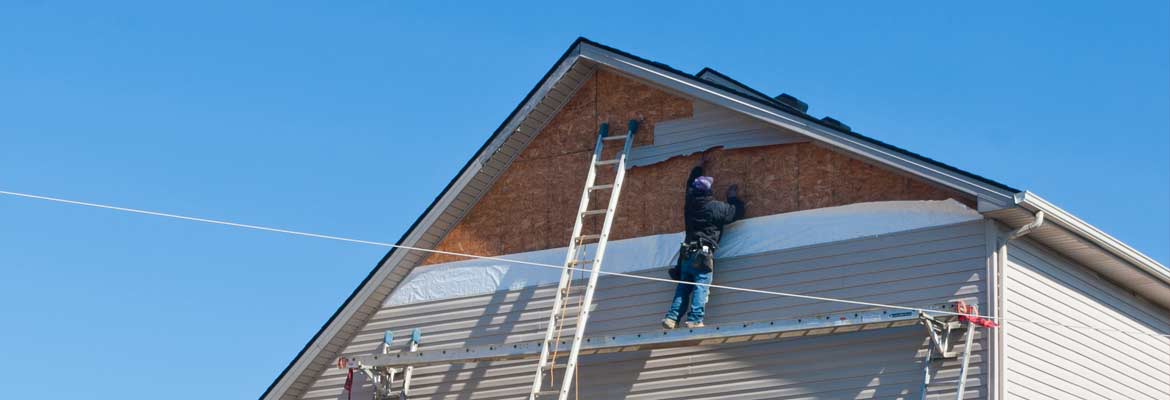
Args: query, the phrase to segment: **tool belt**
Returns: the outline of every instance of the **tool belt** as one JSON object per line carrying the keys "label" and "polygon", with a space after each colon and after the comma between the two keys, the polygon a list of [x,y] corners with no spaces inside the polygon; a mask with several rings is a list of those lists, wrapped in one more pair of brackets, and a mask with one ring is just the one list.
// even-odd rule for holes
{"label": "tool belt", "polygon": [[674,276],[682,267],[684,262],[692,256],[697,256],[699,262],[695,269],[703,270],[709,272],[714,270],[714,254],[717,246],[699,241],[693,241],[691,242],[684,242],[680,244],[680,250],[678,256],[678,261],[675,269],[671,271],[672,278],[678,280]]}

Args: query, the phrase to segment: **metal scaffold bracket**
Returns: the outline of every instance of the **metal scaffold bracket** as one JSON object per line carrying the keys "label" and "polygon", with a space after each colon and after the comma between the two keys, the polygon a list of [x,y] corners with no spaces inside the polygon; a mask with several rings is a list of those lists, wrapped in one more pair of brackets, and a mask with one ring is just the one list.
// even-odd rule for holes
{"label": "metal scaffold bracket", "polygon": [[[920,396],[924,400],[931,381],[931,365],[934,360],[961,358],[957,399],[963,399],[975,330],[979,327],[994,328],[995,323],[978,316],[975,307],[956,302],[905,310],[870,310],[835,313],[801,318],[712,325],[708,327],[650,331],[616,335],[584,337],[577,344],[577,356],[685,347],[772,341],[830,335],[838,335],[917,325],[923,325],[928,339],[926,357],[923,361],[924,378]],[[414,329],[405,349],[395,352],[390,351],[394,333],[386,331],[378,353],[339,358],[338,367],[349,371],[344,389],[352,392],[354,372],[362,374],[373,388],[375,400],[406,400],[410,392],[412,374],[415,367],[490,361],[534,359],[553,353],[571,350],[574,344],[571,340],[562,340],[545,345],[544,341],[525,342],[455,348],[419,349],[422,331]],[[958,351],[952,337],[961,332],[964,347]],[[565,392],[561,390],[544,390],[537,395],[559,396]],[[397,376],[402,376],[401,390],[395,391]]]}
{"label": "metal scaffold bracket", "polygon": [[[407,364],[397,366],[375,365],[368,363],[363,363],[361,357],[343,357],[338,359],[338,368],[348,371],[344,387],[345,391],[352,394],[354,371],[362,373],[373,387],[373,400],[406,400],[409,395],[413,369],[413,365]],[[414,328],[407,346],[408,352],[417,352],[421,339],[421,329]],[[394,337],[392,331],[388,330],[384,332],[384,339],[378,351],[383,355],[391,354],[390,348]],[[393,388],[395,379],[399,372],[403,372],[402,390],[395,392]]]}
{"label": "metal scaffold bracket", "polygon": [[[925,328],[929,339],[926,356],[923,361],[923,373],[924,377],[921,389],[921,399],[925,400],[931,380],[931,364],[935,358],[961,358],[958,386],[956,392],[956,399],[964,399],[974,335],[977,327],[994,328],[998,326],[994,321],[980,316],[977,307],[959,301],[952,304],[955,312],[959,314],[952,319],[941,320],[932,316],[922,313],[920,317]],[[954,345],[951,341],[952,332],[963,331],[964,344],[961,352],[953,349]]]}
{"label": "metal scaffold bracket", "polygon": [[[695,346],[782,340],[827,335],[844,334],[910,326],[918,324],[954,322],[953,304],[935,304],[912,310],[871,310],[826,314],[804,318],[709,325],[701,328],[648,331],[616,335],[583,337],[579,351],[580,355],[600,354]],[[534,359],[545,353],[542,341],[477,346],[429,349],[419,351],[355,356],[346,359],[350,364],[371,367],[399,368],[487,361]],[[568,350],[571,343],[567,340],[553,343],[548,352]]]}

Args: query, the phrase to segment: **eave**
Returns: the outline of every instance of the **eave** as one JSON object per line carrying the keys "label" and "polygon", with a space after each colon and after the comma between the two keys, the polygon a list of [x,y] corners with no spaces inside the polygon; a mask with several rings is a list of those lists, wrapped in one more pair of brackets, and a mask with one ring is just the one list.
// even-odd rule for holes
{"label": "eave", "polygon": [[1170,271],[1160,263],[1033,193],[1025,191],[1013,197],[1017,206],[989,212],[983,214],[1014,229],[1032,221],[1036,212],[1042,210],[1045,214],[1045,223],[1028,235],[1028,239],[1038,242],[1079,263],[1135,294],[1166,308],[1170,308]]}

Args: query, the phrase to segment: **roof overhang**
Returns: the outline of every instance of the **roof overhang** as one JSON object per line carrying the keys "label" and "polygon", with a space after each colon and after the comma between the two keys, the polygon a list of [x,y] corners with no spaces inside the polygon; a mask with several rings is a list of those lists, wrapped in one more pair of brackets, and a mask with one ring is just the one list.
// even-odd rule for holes
{"label": "roof overhang", "polygon": [[[449,231],[456,225],[535,136],[599,67],[605,67],[670,91],[725,107],[814,139],[827,146],[895,169],[970,195],[977,199],[979,211],[987,213],[1018,209],[1016,197],[1017,190],[930,159],[852,132],[845,132],[820,124],[814,118],[781,108],[775,102],[751,96],[742,92],[579,37],[489,138],[396,244],[421,248],[434,248]],[[329,366],[370,316],[380,308],[381,303],[426,255],[422,252],[391,250],[378,264],[263,394],[260,399],[297,398]]]}
{"label": "roof overhang", "polygon": [[1040,243],[1079,263],[1138,295],[1164,307],[1170,308],[1170,270],[1158,262],[1033,193],[1025,191],[1014,196],[1015,207],[988,212],[984,214],[1012,228],[1017,228],[1032,221],[1036,212],[1041,211],[1045,212],[1045,222],[1026,237]]}
{"label": "roof overhang", "polygon": [[712,82],[699,79],[691,75],[588,41],[578,41],[580,57],[675,92],[737,111],[743,114],[812,138],[823,144],[847,153],[853,154],[973,196],[978,200],[980,211],[989,211],[1012,206],[1015,190],[903,150],[854,133],[840,131],[816,122],[805,115],[800,115],[781,109],[771,102],[741,93],[735,90]]}

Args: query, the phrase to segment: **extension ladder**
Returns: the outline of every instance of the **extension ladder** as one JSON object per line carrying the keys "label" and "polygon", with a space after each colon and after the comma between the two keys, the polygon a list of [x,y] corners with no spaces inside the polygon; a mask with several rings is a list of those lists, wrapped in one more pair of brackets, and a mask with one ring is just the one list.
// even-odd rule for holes
{"label": "extension ladder", "polygon": [[[542,343],[540,357],[529,398],[534,400],[540,397],[556,395],[559,400],[566,400],[577,368],[577,362],[593,297],[625,174],[626,161],[639,123],[635,120],[629,120],[626,135],[608,136],[608,124],[601,124],[582,194],[561,276],[547,325],[546,333]],[[542,381],[547,377],[552,381],[556,366],[556,351],[550,352],[550,348],[560,348],[555,344],[560,341],[560,333],[564,327],[567,299],[570,293],[573,271],[586,264],[590,266],[586,288],[581,300],[575,324],[575,329],[559,390],[541,391]],[[610,190],[609,202],[604,208],[590,209],[590,194],[605,190]],[[593,234],[583,234],[583,224],[586,218],[604,217],[600,232]],[[599,167],[611,167],[616,169],[612,183],[595,185]],[[623,146],[615,158],[602,161],[606,143],[621,141]],[[593,241],[597,243],[591,258],[585,260],[585,248]]]}

